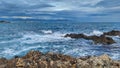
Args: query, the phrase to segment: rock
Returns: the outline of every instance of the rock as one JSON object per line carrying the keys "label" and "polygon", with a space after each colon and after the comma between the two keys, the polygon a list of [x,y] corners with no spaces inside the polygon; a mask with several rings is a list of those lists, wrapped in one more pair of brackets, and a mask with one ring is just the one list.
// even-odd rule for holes
{"label": "rock", "polygon": [[110,63],[111,67],[112,68],[120,68],[120,62],[117,61],[113,61]]}
{"label": "rock", "polygon": [[104,54],[98,57],[98,58],[106,61],[110,61],[112,59],[106,54]]}
{"label": "rock", "polygon": [[3,64],[7,63],[7,59],[3,58],[1,58],[0,61],[0,65]]}
{"label": "rock", "polygon": [[6,64],[2,64],[4,65],[0,65],[0,68],[6,68]]}
{"label": "rock", "polygon": [[35,60],[39,59],[42,54],[41,52],[32,50],[23,57],[22,58],[24,59],[29,58],[33,60]]}
{"label": "rock", "polygon": [[39,63],[39,67],[42,68],[48,68],[48,63],[45,61],[40,61]]}
{"label": "rock", "polygon": [[90,68],[90,64],[85,61],[84,61],[80,59],[78,59],[77,62],[77,68]]}
{"label": "rock", "polygon": [[63,37],[69,37],[78,39],[76,38],[83,38],[87,39],[88,37],[86,35],[82,34],[67,34]]}
{"label": "rock", "polygon": [[82,38],[86,39],[87,40],[93,40],[95,44],[99,43],[104,44],[112,44],[116,42],[112,39],[112,38],[104,36],[105,35],[97,36],[93,35],[95,36],[87,36],[83,34],[67,34],[63,37],[69,37],[77,39]]}
{"label": "rock", "polygon": [[93,40],[93,41],[96,45],[98,43],[103,44],[107,44],[107,45],[115,43],[115,41],[110,37],[106,37],[106,35],[111,36],[120,36],[120,31],[119,31],[111,30],[113,31],[105,32],[100,36],[92,35],[94,36],[87,36],[83,34],[73,34],[75,33],[69,34],[67,34],[63,37],[68,37],[77,39],[82,38],[88,40]]}
{"label": "rock", "polygon": [[100,43],[101,45],[101,43],[105,45],[107,45],[115,43],[115,42],[112,38],[104,36],[105,35],[100,35],[102,36],[97,37],[99,36],[90,36],[91,38],[90,39],[94,41],[95,44]]}
{"label": "rock", "polygon": [[92,57],[90,56],[85,56],[78,58],[82,60],[86,60]]}
{"label": "rock", "polygon": [[23,59],[19,58],[17,62],[16,63],[16,67],[24,67],[25,65],[25,63]]}
{"label": "rock", "polygon": [[30,52],[25,55],[25,56],[17,58],[15,58],[8,60],[4,58],[1,58],[0,61],[0,68],[120,68],[120,61],[116,61],[111,59],[108,55],[104,54],[100,56],[91,56],[80,58],[74,58],[70,56],[66,55],[51,53],[53,52],[49,53],[51,52],[44,54],[40,53],[42,52],[36,51],[30,51]]}
{"label": "rock", "polygon": [[120,31],[117,31],[113,30],[109,32],[106,32],[102,35],[114,36],[120,36]]}
{"label": "rock", "polygon": [[3,58],[1,58],[0,61],[0,68],[5,68],[7,61],[7,59]]}
{"label": "rock", "polygon": [[45,55],[49,58],[51,58],[51,60],[58,61],[56,60],[66,61],[71,60],[72,62],[72,59],[75,59],[70,56],[60,54],[50,53],[50,52]]}
{"label": "rock", "polygon": [[9,67],[10,68],[16,67],[16,61],[17,63],[18,59],[13,59],[15,58],[8,60],[8,62],[6,64],[5,68]]}

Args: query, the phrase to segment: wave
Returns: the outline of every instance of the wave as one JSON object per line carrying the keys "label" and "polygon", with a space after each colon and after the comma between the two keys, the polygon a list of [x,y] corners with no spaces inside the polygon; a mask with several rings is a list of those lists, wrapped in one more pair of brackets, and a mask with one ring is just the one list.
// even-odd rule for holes
{"label": "wave", "polygon": [[112,59],[116,59],[115,60],[120,58],[120,54],[116,53],[112,53],[111,56]]}
{"label": "wave", "polygon": [[[24,47],[25,46],[21,47],[17,46],[19,45],[15,45],[18,47],[15,47],[20,49],[18,50],[14,49],[14,47],[6,48],[2,51],[1,50],[0,56],[1,54],[1,57],[11,58],[15,56],[15,55],[19,55],[24,52],[26,52],[33,49],[37,48],[41,48],[45,49],[47,47],[45,46],[38,46],[40,45],[36,46]],[[8,57],[8,55],[9,55],[9,56]]]}
{"label": "wave", "polygon": [[90,36],[93,35],[99,36],[103,34],[104,33],[98,30],[93,30],[92,32],[88,34],[86,33],[83,34]]}
{"label": "wave", "polygon": [[25,40],[21,43],[34,43],[45,42],[49,42],[62,41],[68,40],[68,38],[64,38],[63,36],[65,35],[59,32],[56,32],[52,34],[48,34],[42,35],[36,33],[32,34],[29,33],[25,34],[24,34],[22,39]]}
{"label": "wave", "polygon": [[[5,41],[1,42],[0,40],[0,44],[1,43],[9,44],[7,48],[7,46],[5,47],[0,48],[4,50],[1,50],[0,56],[9,58],[10,56],[10,58],[16,55],[24,55],[22,54],[27,53],[27,51],[34,49],[40,50],[42,52],[51,51],[56,52],[60,52],[64,54],[71,55],[76,57],[83,56],[92,55],[96,55],[100,54],[107,53],[107,52],[103,50],[102,52],[102,49],[100,53],[99,50],[95,49],[96,47],[100,48],[98,47],[103,47],[101,46],[92,46],[95,44],[91,44],[91,41],[85,40],[81,39],[77,41],[76,39],[75,42],[73,38],[71,41],[71,38],[66,38],[62,37],[67,33],[57,32],[55,32],[51,34],[41,34],[31,31],[24,31],[26,32],[21,32],[18,34],[22,37],[18,38],[12,39],[8,41]],[[111,57],[115,59],[118,58],[120,58],[120,57],[118,57],[120,54],[118,54],[120,52],[114,53],[113,54],[113,50],[112,52],[110,52]],[[88,34],[89,35],[99,35],[103,33],[103,32],[95,30],[94,31]],[[119,42],[119,37],[117,36],[115,36],[115,40],[116,39],[116,37]],[[54,41],[55,42],[59,42],[59,44],[55,44],[54,45]],[[65,41],[65,44],[61,44],[61,40],[62,42]],[[118,45],[119,45],[117,42],[116,46]],[[112,48],[114,47],[108,46]],[[115,56],[112,55],[116,54]],[[116,47],[118,48],[120,46]],[[105,48],[108,49],[108,48],[109,47]],[[111,51],[109,48],[108,52],[109,50]],[[15,45],[12,44],[17,44]],[[114,49],[117,50],[118,50],[118,49]],[[53,42],[53,43],[50,43],[52,42]],[[113,45],[115,45],[114,43]],[[46,44],[47,43],[49,44]]]}
{"label": "wave", "polygon": [[47,34],[52,34],[54,32],[51,30],[40,30],[42,33]]}
{"label": "wave", "polygon": [[17,38],[7,41],[0,41],[0,43],[12,43],[17,42],[31,44],[45,42],[50,42],[63,41],[71,39],[69,38],[65,38],[63,37],[65,34],[59,32],[55,32],[51,34],[41,34],[37,33],[30,31],[32,32],[27,31],[29,32],[26,31],[26,32],[19,33],[23,36],[21,38]]}

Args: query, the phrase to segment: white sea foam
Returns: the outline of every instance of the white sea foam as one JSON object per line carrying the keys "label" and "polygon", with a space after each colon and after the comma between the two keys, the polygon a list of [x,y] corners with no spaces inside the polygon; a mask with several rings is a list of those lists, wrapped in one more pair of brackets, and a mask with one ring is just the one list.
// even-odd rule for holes
{"label": "white sea foam", "polygon": [[[43,49],[40,51],[43,52],[45,51],[43,50],[47,50],[46,47],[47,49],[48,47],[48,51],[52,51],[52,49],[50,49],[49,50],[50,46],[43,45],[45,46],[40,45],[36,45],[32,46],[34,45],[28,45],[30,46],[24,45],[25,44],[30,44],[49,42],[54,42],[63,41],[67,41],[71,38],[65,38],[63,37],[65,34],[59,32],[55,32],[51,34],[40,34],[35,32],[28,31],[24,32],[23,32],[19,34],[23,36],[20,38],[13,39],[8,41],[4,41],[4,43],[13,43],[20,42],[17,44],[21,44],[22,45],[23,43],[23,45],[24,46],[15,45],[14,47],[12,44],[12,47],[9,47],[5,49],[2,51],[1,51],[0,55],[4,57],[7,57],[8,54],[11,58],[12,57],[16,55],[20,55],[20,54],[28,51],[29,50],[39,48]],[[59,53],[59,49],[61,49],[60,51],[64,54],[75,56],[78,56],[76,57],[81,56],[93,55],[100,54],[95,50],[91,50],[89,46],[89,44],[84,44],[88,42],[86,41],[80,41],[78,44],[73,42],[72,44],[75,45],[71,48],[70,49],[68,45],[68,47],[60,45],[56,45],[58,46],[54,45],[51,47],[53,47],[53,52],[57,52],[58,51]],[[94,31],[88,35],[99,35],[103,33],[99,31],[98,31]],[[111,57],[115,59],[120,57],[117,56],[120,56],[120,54],[116,53],[118,54],[113,53],[113,55]],[[82,45],[79,46],[81,47],[76,47],[80,44]],[[119,41],[119,37],[117,37],[118,39]],[[18,49],[15,48],[19,47],[18,48]],[[83,45],[85,46],[80,46]]]}
{"label": "white sea foam", "polygon": [[49,42],[62,41],[68,40],[68,38],[64,38],[63,36],[65,35],[58,32],[55,33],[51,34],[41,35],[36,33],[32,34],[28,33],[23,35],[23,38],[20,40],[23,40],[22,43],[30,43],[28,44],[34,43],[45,42]]}
{"label": "white sea foam", "polygon": [[114,59],[119,59],[120,58],[120,54],[116,53],[112,53],[112,54],[111,58]]}
{"label": "white sea foam", "polygon": [[96,51],[87,50],[89,49],[85,47],[83,48],[76,48],[68,50],[65,50],[64,54],[76,56],[77,57],[90,55],[95,55],[96,53]]}
{"label": "white sea foam", "polygon": [[[39,46],[34,46],[24,47],[20,47],[20,49],[18,50],[13,49],[15,48],[6,48],[2,51],[1,51],[0,55],[1,54],[4,56],[2,57],[6,57],[8,58],[9,57],[14,57],[12,56],[18,55],[23,52],[25,52],[29,50],[31,50],[37,48],[43,48],[44,49],[48,46],[43,46],[37,45]],[[7,57],[7,55],[10,55],[8,57]],[[18,46],[17,44],[16,46]]]}
{"label": "white sea foam", "polygon": [[90,36],[93,35],[99,36],[103,34],[103,32],[96,30],[92,30],[94,31],[88,34],[86,33],[84,34]]}
{"label": "white sea foam", "polygon": [[52,34],[54,32],[51,30],[40,30],[42,33],[47,34]]}
{"label": "white sea foam", "polygon": [[10,55],[14,54],[15,51],[13,49],[7,48],[3,51],[1,52],[4,54],[12,54]]}
{"label": "white sea foam", "polygon": [[[120,43],[120,36],[112,36],[113,39],[118,43]],[[111,36],[110,35],[110,37],[111,37]]]}
{"label": "white sea foam", "polygon": [[5,41],[0,41],[0,43],[11,43],[15,42],[26,43],[30,44],[44,42],[49,42],[62,41],[68,40],[71,38],[65,38],[62,36],[66,35],[59,32],[57,32],[50,34],[44,34],[44,35],[33,32],[23,32],[22,34],[21,32],[22,38],[19,38],[11,40]]}
{"label": "white sea foam", "polygon": [[15,51],[15,55],[17,55],[21,53],[32,49],[38,48],[42,47],[40,48],[46,48],[46,46],[31,46],[29,47],[25,48],[27,47],[21,48],[23,49],[16,52]]}
{"label": "white sea foam", "polygon": [[93,32],[94,35],[99,35],[103,34],[103,32],[95,30]]}

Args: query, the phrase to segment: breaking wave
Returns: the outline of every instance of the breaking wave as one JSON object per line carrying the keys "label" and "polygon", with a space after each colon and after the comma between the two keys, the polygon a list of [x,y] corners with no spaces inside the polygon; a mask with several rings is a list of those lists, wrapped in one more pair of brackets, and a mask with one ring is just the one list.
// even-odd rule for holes
{"label": "breaking wave", "polygon": [[94,30],[93,31],[88,34],[89,33],[86,33],[84,34],[90,36],[93,35],[99,36],[103,34],[103,32],[102,31]]}
{"label": "breaking wave", "polygon": [[54,32],[51,30],[40,30],[42,33],[47,34],[52,34]]}

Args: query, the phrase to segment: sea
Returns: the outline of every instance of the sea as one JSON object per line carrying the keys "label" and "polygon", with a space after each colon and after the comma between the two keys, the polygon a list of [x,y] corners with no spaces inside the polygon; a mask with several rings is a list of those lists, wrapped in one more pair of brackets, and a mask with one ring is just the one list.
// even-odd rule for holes
{"label": "sea", "polygon": [[112,59],[116,60],[120,60],[120,37],[118,36],[111,36],[116,42],[116,43],[109,45],[98,44],[94,44],[92,40],[78,39],[74,39],[67,37],[68,38],[63,37],[67,34],[72,33],[82,33],[89,36],[91,35],[95,35],[99,36],[100,35],[104,33],[102,32],[107,32],[113,30],[120,30],[120,22],[85,22],[61,21],[51,21],[53,22],[45,21],[11,21],[11,23],[0,23],[0,58],[4,57],[8,59],[14,58],[14,56],[23,56],[31,50],[37,50],[44,53],[51,52],[58,53],[66,55],[69,55],[73,57],[92,56],[98,56],[104,54],[108,54]]}

